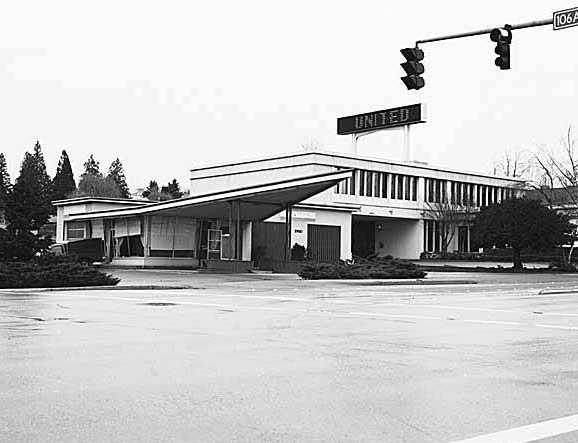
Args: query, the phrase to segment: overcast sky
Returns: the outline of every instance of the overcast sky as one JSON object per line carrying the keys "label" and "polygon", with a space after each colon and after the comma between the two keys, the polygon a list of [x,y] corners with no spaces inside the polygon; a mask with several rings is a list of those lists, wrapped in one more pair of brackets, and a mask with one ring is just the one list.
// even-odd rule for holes
{"label": "overcast sky", "polygon": [[[411,46],[418,39],[549,18],[554,11],[578,6],[578,1],[452,1],[316,0],[126,1],[40,1],[3,2],[0,17],[0,151],[6,156],[12,179],[17,175],[24,153],[40,139],[50,175],[54,174],[62,148],[68,151],[76,177],[82,172],[82,164],[92,153],[105,171],[117,155],[123,163],[130,188],[144,187],[151,178],[163,183],[175,177],[188,189],[188,169],[205,164],[297,151],[309,143],[331,151],[350,152],[351,138],[335,134],[337,117],[421,102],[428,104],[428,123],[413,126],[413,158],[441,166],[487,172],[493,159],[508,149],[532,148],[538,144],[556,144],[570,123],[578,126],[578,27],[555,31],[549,26],[514,31],[511,49],[511,71],[502,71],[494,65],[494,43],[485,35],[423,45],[426,86],[419,91],[407,91],[401,81],[401,48]],[[402,160],[402,133],[396,129],[360,139],[359,154]]]}

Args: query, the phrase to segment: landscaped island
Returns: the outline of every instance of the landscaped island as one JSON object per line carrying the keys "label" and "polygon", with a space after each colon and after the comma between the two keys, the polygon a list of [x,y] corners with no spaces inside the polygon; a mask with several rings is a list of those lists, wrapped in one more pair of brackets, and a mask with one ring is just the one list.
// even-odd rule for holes
{"label": "landscaped island", "polygon": [[408,261],[386,256],[380,257],[376,255],[372,255],[365,259],[357,258],[350,262],[341,262],[333,264],[325,263],[318,263],[305,265],[299,272],[299,276],[305,279],[412,279],[425,277],[426,273],[413,263]]}

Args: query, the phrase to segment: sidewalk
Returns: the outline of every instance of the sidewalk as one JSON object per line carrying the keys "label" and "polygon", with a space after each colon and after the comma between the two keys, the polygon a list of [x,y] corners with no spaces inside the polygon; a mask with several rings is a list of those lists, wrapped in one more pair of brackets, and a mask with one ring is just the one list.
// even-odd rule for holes
{"label": "sidewalk", "polygon": [[[426,266],[429,268],[442,268],[447,267],[456,268],[495,268],[499,267],[506,268],[510,268],[513,266],[512,262],[475,261],[473,260],[431,260],[426,259],[422,260],[416,260],[411,262],[421,266]],[[549,264],[548,262],[524,262],[523,264],[525,268],[532,269],[539,269],[548,268]]]}

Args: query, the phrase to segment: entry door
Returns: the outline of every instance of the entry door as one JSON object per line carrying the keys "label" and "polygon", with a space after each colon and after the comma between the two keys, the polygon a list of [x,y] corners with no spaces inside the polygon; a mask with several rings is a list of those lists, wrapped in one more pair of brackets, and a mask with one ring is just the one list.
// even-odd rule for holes
{"label": "entry door", "polygon": [[222,231],[220,230],[208,229],[207,254],[207,259],[221,260],[222,242]]}
{"label": "entry door", "polygon": [[314,261],[331,263],[339,261],[340,257],[340,244],[341,230],[340,226],[320,225],[310,224],[306,227],[308,228],[307,240],[310,257]]}
{"label": "entry door", "polygon": [[468,227],[464,226],[459,226],[458,229],[458,248],[459,252],[468,252]]}
{"label": "entry door", "polygon": [[375,253],[375,225],[374,221],[366,221],[354,219],[352,223],[352,255],[364,258]]}

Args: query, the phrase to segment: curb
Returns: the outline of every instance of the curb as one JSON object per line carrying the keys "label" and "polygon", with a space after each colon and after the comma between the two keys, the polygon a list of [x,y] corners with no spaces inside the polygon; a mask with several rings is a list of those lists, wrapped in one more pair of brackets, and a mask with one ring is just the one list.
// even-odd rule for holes
{"label": "curb", "polygon": [[198,290],[206,288],[197,286],[187,285],[123,285],[119,286],[97,286],[65,287],[43,288],[14,288],[0,289],[0,293],[28,293],[32,291],[35,292],[52,292],[75,291],[115,290],[162,290],[185,289],[194,289]]}
{"label": "curb", "polygon": [[452,285],[475,284],[479,283],[475,280],[422,280],[419,279],[415,280],[374,280],[370,281],[358,280],[323,280],[342,284],[366,286],[395,286],[424,285]]}
{"label": "curb", "polygon": [[573,294],[578,293],[578,289],[566,289],[568,290],[556,289],[550,290],[544,289],[546,290],[539,290],[538,295],[560,294]]}
{"label": "curb", "polygon": [[[68,287],[42,288],[14,288],[0,289],[0,294],[14,294],[36,292],[34,293],[55,292],[80,291],[114,290],[114,291],[133,290],[180,290],[184,289],[199,290],[203,290],[207,288],[201,286],[187,285],[121,285],[117,286],[102,286]],[[300,280],[298,281],[317,282],[328,282],[347,285],[368,286],[397,286],[420,285],[452,285],[477,284],[478,282],[474,280],[423,280],[419,279],[415,280],[354,280]],[[271,281],[272,279],[262,279]]]}

